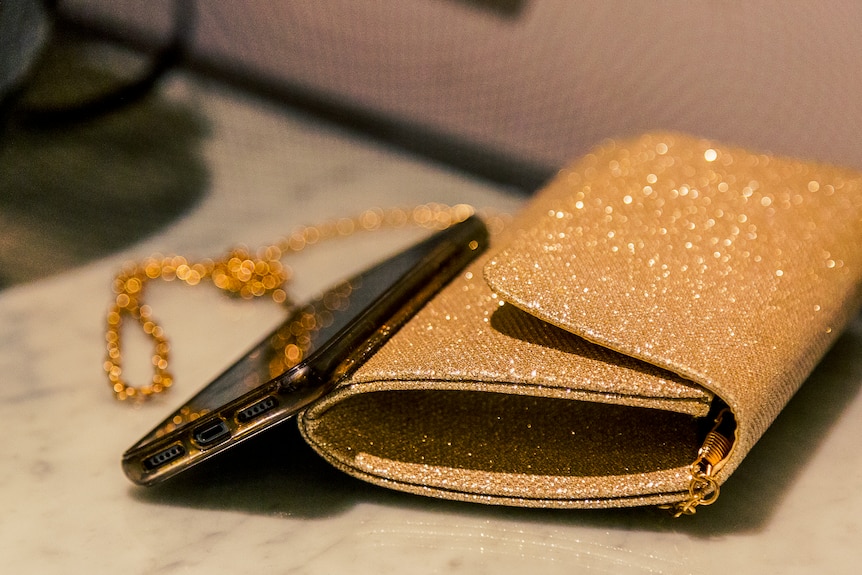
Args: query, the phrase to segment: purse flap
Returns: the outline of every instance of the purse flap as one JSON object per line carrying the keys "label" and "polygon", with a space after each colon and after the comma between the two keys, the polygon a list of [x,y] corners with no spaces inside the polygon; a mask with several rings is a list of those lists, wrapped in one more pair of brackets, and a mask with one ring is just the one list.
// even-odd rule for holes
{"label": "purse flap", "polygon": [[532,225],[519,231],[484,267],[485,280],[501,298],[539,319],[608,348],[668,370],[705,387],[724,399],[739,420],[740,456],[748,450],[797,389],[859,305],[862,274],[862,180],[858,174],[843,169],[756,154],[683,135],[651,134],[629,142],[607,143],[558,176],[532,203]]}

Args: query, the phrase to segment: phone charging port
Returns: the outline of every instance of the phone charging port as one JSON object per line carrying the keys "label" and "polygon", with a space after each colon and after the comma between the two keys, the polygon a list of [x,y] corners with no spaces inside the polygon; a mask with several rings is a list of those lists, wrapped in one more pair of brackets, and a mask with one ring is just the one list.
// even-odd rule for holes
{"label": "phone charging port", "polygon": [[229,437],[231,432],[225,421],[219,419],[200,426],[193,431],[192,436],[195,443],[202,447],[213,445]]}

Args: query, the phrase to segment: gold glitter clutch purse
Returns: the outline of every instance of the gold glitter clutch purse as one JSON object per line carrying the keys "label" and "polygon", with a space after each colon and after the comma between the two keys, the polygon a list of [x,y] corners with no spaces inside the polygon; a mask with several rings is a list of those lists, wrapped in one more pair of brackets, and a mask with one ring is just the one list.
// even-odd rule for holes
{"label": "gold glitter clutch purse", "polygon": [[589,508],[659,504],[685,515],[715,500],[723,483],[771,423],[860,306],[862,279],[862,176],[843,169],[761,155],[684,136],[653,134],[631,141],[605,144],[557,176],[495,241],[485,255],[432,300],[391,341],[333,393],[313,405],[299,420],[303,435],[321,455],[342,470],[375,484],[436,497],[520,506]]}

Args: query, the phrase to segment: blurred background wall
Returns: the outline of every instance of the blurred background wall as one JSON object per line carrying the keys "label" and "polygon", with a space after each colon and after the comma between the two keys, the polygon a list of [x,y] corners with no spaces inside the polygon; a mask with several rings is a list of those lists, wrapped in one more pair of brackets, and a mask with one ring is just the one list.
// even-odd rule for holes
{"label": "blurred background wall", "polygon": [[[223,0],[198,3],[199,17],[192,51],[195,64],[256,88],[340,112],[346,121],[379,123],[388,136],[482,170],[501,170],[527,184],[539,179],[604,138],[657,129],[682,131],[759,149],[862,168],[862,3],[851,0],[812,2],[711,0],[707,1],[667,0],[657,2],[541,0],[403,0],[386,2],[367,0]],[[82,21],[140,41],[157,43],[170,27],[171,2],[135,0],[65,0],[63,11]]]}

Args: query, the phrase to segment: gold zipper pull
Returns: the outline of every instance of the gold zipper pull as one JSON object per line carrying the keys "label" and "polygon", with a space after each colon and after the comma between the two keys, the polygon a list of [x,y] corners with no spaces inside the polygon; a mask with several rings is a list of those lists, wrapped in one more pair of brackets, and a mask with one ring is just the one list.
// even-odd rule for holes
{"label": "gold zipper pull", "polygon": [[723,466],[732,448],[735,428],[735,420],[729,408],[724,407],[715,418],[715,424],[704,440],[696,458],[690,467],[691,478],[688,497],[683,501],[661,507],[671,511],[675,517],[695,514],[698,506],[710,505],[716,501],[719,495],[720,487],[714,476]]}

